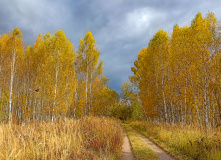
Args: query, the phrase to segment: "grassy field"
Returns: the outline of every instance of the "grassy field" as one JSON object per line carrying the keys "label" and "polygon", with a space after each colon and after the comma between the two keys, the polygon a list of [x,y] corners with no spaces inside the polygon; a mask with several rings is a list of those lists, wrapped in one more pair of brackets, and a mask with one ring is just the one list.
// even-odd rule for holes
{"label": "grassy field", "polygon": [[184,126],[164,124],[165,125],[155,123],[139,122],[132,122],[131,125],[133,128],[139,131],[144,134],[148,137],[152,139],[164,148],[165,148],[169,151],[174,153],[174,154],[182,159],[195,160],[195,159],[200,160],[220,160],[221,158],[221,132],[219,131],[207,132],[200,131],[200,129],[196,127]]}
{"label": "grassy field", "polygon": [[138,160],[158,160],[157,156],[147,145],[133,130],[129,125],[125,124],[124,125],[125,129],[127,133],[129,139],[134,152],[135,156],[137,159]]}
{"label": "grassy field", "polygon": [[60,120],[57,122],[34,122],[23,125],[5,124],[0,124],[0,159],[36,159],[40,160],[47,159],[77,159],[81,160],[85,159],[94,160],[100,159],[105,160],[117,159],[120,157],[123,140],[123,132],[122,128],[119,123],[112,119],[100,117],[89,117],[78,120],[70,119]]}

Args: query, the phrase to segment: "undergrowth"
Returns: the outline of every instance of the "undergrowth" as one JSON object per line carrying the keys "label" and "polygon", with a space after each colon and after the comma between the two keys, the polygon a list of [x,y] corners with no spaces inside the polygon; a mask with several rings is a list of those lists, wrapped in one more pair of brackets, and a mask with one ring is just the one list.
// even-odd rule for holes
{"label": "undergrowth", "polygon": [[120,156],[121,149],[123,141],[123,132],[122,128],[119,123],[112,119],[100,117],[87,117],[79,120],[69,119],[60,120],[57,122],[33,122],[26,124],[22,125],[8,124],[0,124],[0,159],[59,159],[77,159],[81,160],[86,159],[90,160],[105,159],[118,159]]}
{"label": "undergrowth", "polygon": [[154,123],[142,122],[132,122],[131,125],[133,128],[141,132],[152,139],[159,144],[171,152],[172,152],[176,155],[183,158],[183,159],[204,160],[220,160],[221,158],[221,134],[219,131],[215,132],[209,132],[201,131],[200,128],[188,126],[173,125],[167,124]]}

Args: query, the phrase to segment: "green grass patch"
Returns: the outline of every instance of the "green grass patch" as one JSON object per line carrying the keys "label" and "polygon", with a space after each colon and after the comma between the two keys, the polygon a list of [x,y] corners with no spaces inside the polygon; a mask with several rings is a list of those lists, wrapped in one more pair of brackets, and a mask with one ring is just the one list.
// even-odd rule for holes
{"label": "green grass patch", "polygon": [[129,125],[125,124],[124,125],[125,129],[127,133],[129,139],[135,155],[138,160],[145,160],[149,159],[154,160],[158,160],[158,157],[157,156],[148,146],[133,130]]}

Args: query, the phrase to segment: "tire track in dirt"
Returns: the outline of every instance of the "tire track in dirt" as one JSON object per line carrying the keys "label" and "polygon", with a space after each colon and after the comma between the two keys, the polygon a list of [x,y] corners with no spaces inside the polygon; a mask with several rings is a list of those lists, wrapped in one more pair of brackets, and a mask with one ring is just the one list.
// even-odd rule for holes
{"label": "tire track in dirt", "polygon": [[157,155],[160,160],[178,160],[172,156],[171,155],[167,153],[158,146],[152,142],[147,138],[135,130],[133,131],[138,135],[147,143],[148,147],[152,149]]}
{"label": "tire track in dirt", "polygon": [[124,130],[124,135],[123,146],[121,160],[135,160],[134,156],[133,155],[130,143],[127,135],[125,131]]}

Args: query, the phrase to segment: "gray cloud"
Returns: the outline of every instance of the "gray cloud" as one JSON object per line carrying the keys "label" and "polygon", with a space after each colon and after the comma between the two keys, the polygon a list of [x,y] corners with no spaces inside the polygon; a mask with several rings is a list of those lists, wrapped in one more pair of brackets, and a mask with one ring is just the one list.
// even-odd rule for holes
{"label": "gray cloud", "polygon": [[101,58],[104,62],[104,72],[107,77],[110,78],[110,86],[115,90],[119,91],[121,83],[126,81],[128,76],[132,75],[130,69],[133,65],[138,53],[142,48],[147,46],[149,41],[158,29],[162,29],[168,32],[172,32],[173,27],[176,23],[181,26],[190,25],[191,21],[198,12],[200,12],[205,16],[210,11],[214,13],[218,19],[221,19],[221,1],[217,0],[194,0],[156,0],[152,1],[136,0],[113,0],[109,1],[99,0],[42,0],[0,0],[0,34],[6,33],[16,27],[18,27],[22,30],[25,41],[32,45],[34,42],[38,34],[44,34],[48,32],[52,34],[58,29],[62,29],[74,44],[76,51],[79,44],[79,38],[83,38],[87,30],[91,31],[95,38],[102,54]]}

